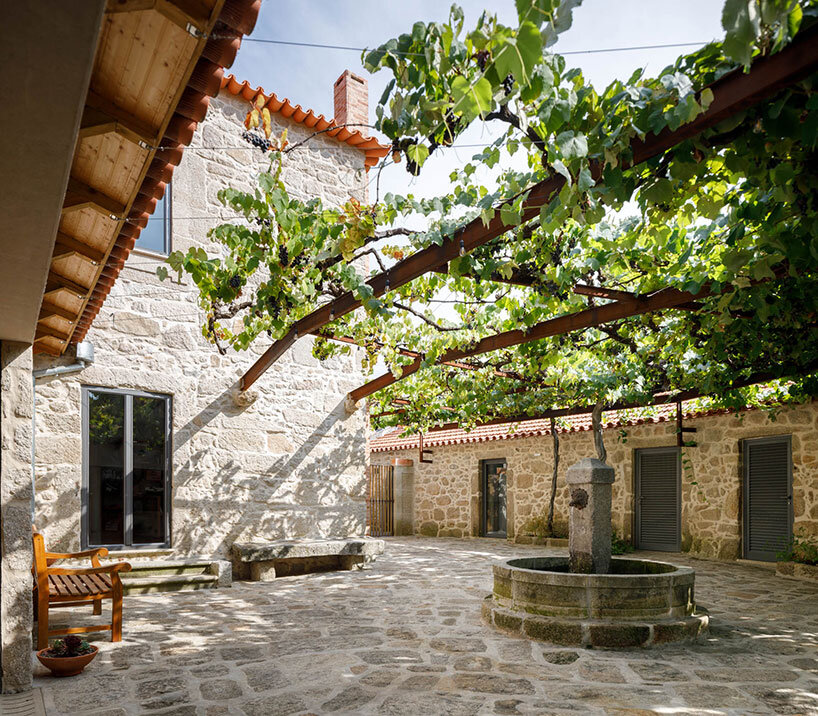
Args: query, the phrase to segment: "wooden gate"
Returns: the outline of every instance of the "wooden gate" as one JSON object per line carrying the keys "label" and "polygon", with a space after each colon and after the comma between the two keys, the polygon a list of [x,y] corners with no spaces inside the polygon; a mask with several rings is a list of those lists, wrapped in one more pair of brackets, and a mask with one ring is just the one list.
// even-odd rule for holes
{"label": "wooden gate", "polygon": [[385,465],[370,465],[368,476],[367,503],[367,523],[370,537],[393,536],[394,507],[393,490],[393,467]]}

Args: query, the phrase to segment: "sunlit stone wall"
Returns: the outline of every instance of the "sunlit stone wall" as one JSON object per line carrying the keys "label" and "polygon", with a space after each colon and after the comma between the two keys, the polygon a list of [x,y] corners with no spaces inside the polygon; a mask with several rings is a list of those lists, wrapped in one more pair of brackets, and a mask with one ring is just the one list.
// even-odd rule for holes
{"label": "sunlit stone wall", "polygon": [[[80,538],[82,451],[80,398],[82,385],[137,389],[173,396],[173,457],[172,546],[178,554],[227,555],[233,541],[290,537],[363,534],[365,515],[365,465],[367,454],[367,429],[363,410],[347,416],[343,404],[346,393],[364,382],[359,359],[354,354],[322,363],[311,357],[311,338],[301,338],[253,387],[259,397],[247,407],[237,406],[232,397],[239,377],[272,342],[263,335],[249,351],[222,356],[201,337],[202,312],[197,305],[195,288],[186,277],[180,282],[158,282],[155,272],[162,260],[143,253],[133,253],[88,334],[96,349],[96,363],[82,372],[38,380],[36,451],[37,518],[52,548],[79,548]],[[254,176],[269,163],[261,153],[240,139],[248,104],[225,92],[214,100],[173,178],[172,248],[185,250],[192,245],[215,251],[206,234],[208,228],[236,217],[218,202],[217,193],[222,187],[252,188]],[[289,154],[283,178],[291,192],[302,199],[317,196],[334,205],[353,197],[365,199],[367,178],[363,152],[322,135]],[[287,128],[291,144],[306,138],[311,130],[273,114],[276,134]],[[72,362],[37,355],[35,369]]]}
{"label": "sunlit stone wall", "polygon": [[[792,435],[794,533],[818,536],[818,402],[780,411],[774,421],[763,411],[705,416],[685,421],[685,426],[696,427],[696,447],[685,447],[682,456],[681,492],[682,549],[706,558],[731,559],[741,557],[741,517],[742,479],[740,449],[742,439],[774,435]],[[415,531],[426,536],[467,536],[480,534],[480,461],[504,457],[507,462],[507,509],[509,537],[520,536],[531,517],[547,511],[553,465],[552,436],[542,436],[433,447],[433,464],[417,462],[417,449],[371,453],[372,464],[388,464],[395,456],[415,459]],[[609,464],[617,470],[613,489],[613,528],[621,535],[631,540],[633,527],[634,449],[675,445],[676,444],[675,422],[645,424],[604,431]],[[595,454],[591,432],[560,433],[560,464],[554,521],[567,525],[569,494],[565,481],[565,470],[580,459]]]}

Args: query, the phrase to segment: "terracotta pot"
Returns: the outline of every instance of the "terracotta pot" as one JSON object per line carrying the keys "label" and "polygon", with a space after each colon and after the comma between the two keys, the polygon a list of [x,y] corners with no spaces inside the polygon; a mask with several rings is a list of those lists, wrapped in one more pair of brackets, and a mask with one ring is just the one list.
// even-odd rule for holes
{"label": "terracotta pot", "polygon": [[44,654],[50,647],[40,650],[36,654],[37,658],[44,666],[50,670],[53,676],[58,677],[63,677],[76,675],[82,672],[89,662],[90,663],[98,653],[98,648],[91,645],[92,651],[89,653],[73,657],[49,657]]}

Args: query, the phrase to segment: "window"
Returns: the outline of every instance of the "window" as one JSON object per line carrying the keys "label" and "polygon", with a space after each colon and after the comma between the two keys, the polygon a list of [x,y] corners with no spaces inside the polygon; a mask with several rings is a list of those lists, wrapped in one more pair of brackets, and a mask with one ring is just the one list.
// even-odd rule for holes
{"label": "window", "polygon": [[171,396],[130,391],[83,387],[83,440],[82,541],[84,546],[163,546],[169,544],[169,519],[171,420]]}
{"label": "window", "polygon": [[171,250],[171,221],[172,209],[171,185],[168,184],[163,198],[159,201],[153,214],[148,220],[147,225],[141,232],[135,244],[135,248],[165,255],[169,254]]}

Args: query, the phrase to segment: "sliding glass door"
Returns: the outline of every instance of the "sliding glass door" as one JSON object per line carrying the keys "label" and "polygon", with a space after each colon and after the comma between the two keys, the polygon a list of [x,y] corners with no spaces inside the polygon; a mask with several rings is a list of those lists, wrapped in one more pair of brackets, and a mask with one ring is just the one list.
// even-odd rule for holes
{"label": "sliding glass door", "polygon": [[171,396],[123,390],[83,387],[83,440],[82,541],[84,546],[130,547],[135,546],[167,546],[169,542]]}

